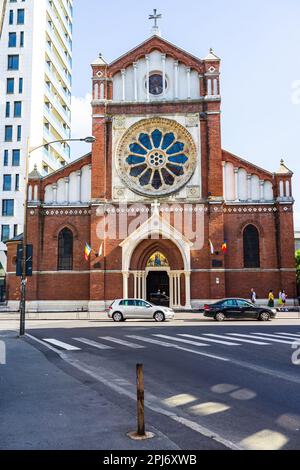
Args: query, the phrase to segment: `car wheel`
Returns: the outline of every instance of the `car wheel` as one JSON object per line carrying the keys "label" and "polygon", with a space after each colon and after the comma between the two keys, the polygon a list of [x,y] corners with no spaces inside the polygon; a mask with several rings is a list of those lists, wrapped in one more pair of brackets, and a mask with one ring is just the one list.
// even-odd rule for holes
{"label": "car wheel", "polygon": [[262,321],[269,321],[270,318],[270,314],[267,312],[261,312],[259,315],[259,320]]}
{"label": "car wheel", "polygon": [[217,314],[216,312],[215,319],[216,321],[221,322],[225,320],[225,316],[224,313],[220,312],[218,312]]}
{"label": "car wheel", "polygon": [[119,312],[114,312],[114,315],[113,313],[112,317],[115,322],[120,322],[124,320],[123,315]]}
{"label": "car wheel", "polygon": [[165,321],[165,315],[161,312],[157,312],[154,314],[154,318],[156,322],[161,322]]}

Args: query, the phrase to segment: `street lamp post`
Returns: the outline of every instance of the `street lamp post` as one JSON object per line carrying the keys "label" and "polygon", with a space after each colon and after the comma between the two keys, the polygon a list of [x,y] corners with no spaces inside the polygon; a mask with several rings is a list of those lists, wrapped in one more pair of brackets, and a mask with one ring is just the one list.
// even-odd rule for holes
{"label": "street lamp post", "polygon": [[32,152],[44,147],[51,145],[55,143],[73,142],[75,141],[79,142],[94,143],[96,139],[92,136],[87,136],[89,137],[74,139],[64,139],[52,141],[33,148],[29,148],[29,138],[28,140],[26,157],[25,166],[25,184],[24,215],[24,219],[22,249],[22,266],[21,289],[20,312],[20,330],[19,335],[24,337],[25,333],[25,325],[26,303],[26,295],[27,277],[26,273],[27,255],[27,213],[28,191],[28,182],[29,162],[29,158]]}

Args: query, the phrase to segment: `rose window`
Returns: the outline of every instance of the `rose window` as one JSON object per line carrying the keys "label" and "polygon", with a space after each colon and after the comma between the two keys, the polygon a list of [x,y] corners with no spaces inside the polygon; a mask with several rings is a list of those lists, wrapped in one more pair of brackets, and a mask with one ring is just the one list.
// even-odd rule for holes
{"label": "rose window", "polygon": [[183,186],[191,177],[194,171],[196,150],[191,136],[184,127],[175,122],[170,120],[157,118],[157,119],[144,120],[133,126],[124,136],[119,146],[118,153],[118,167],[120,175],[131,188],[135,191],[143,194],[156,196],[163,195],[173,192]]}

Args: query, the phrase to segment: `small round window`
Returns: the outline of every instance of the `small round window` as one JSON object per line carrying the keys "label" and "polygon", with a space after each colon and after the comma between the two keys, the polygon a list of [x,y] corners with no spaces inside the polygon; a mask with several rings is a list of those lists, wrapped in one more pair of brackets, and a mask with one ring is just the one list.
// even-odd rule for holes
{"label": "small round window", "polygon": [[[162,94],[163,92],[163,77],[161,73],[157,72],[152,74],[151,74],[149,78],[149,93],[152,95],[157,96]],[[165,88],[167,88],[167,81],[165,81]],[[147,87],[147,81],[146,83],[146,89]]]}

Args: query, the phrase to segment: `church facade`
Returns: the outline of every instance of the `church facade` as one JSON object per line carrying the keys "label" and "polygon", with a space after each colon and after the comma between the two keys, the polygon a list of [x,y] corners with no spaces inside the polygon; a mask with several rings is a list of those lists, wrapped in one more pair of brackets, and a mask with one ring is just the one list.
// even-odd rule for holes
{"label": "church facade", "polygon": [[[91,154],[86,155],[43,179],[35,170],[29,177],[28,200],[28,242],[33,245],[33,277],[28,280],[28,305],[30,310],[74,310],[82,308],[98,312],[116,298],[131,297],[150,299],[152,294],[160,291],[169,297],[171,307],[188,309],[201,305],[206,300],[234,296],[248,297],[252,286],[260,299],[266,298],[270,288],[276,292],[284,287],[290,299],[296,296],[293,225],[292,173],[282,161],[277,172],[271,173],[223,149],[221,143],[220,59],[211,51],[205,59],[199,59],[154,34],[154,36],[108,65],[101,56],[92,65],[93,100],[92,105],[94,145]],[[8,242],[8,297],[11,307],[18,304],[20,293],[20,280],[15,275],[17,239]]]}

